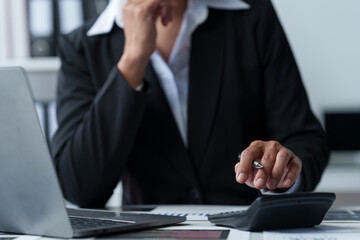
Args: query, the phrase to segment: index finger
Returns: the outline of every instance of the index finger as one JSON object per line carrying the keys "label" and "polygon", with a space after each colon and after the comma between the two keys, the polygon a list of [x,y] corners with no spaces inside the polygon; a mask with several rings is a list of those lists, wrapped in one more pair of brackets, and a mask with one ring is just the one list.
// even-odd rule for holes
{"label": "index finger", "polygon": [[251,171],[252,171],[252,162],[257,159],[260,158],[262,150],[261,147],[255,145],[251,145],[243,151],[239,157],[239,163],[236,164],[237,181],[240,183],[245,183],[247,180]]}

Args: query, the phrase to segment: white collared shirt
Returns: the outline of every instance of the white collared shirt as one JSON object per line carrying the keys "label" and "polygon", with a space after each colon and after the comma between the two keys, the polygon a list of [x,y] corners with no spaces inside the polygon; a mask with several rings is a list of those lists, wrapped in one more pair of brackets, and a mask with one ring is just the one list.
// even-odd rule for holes
{"label": "white collared shirt", "polygon": [[[207,19],[208,15],[208,7],[222,9],[236,10],[247,9],[251,6],[240,0],[188,0],[188,7],[184,14],[183,21],[176,40],[170,55],[168,63],[166,63],[162,56],[156,51],[152,54],[150,60],[156,73],[162,88],[164,92],[185,146],[187,146],[188,141],[187,136],[187,113],[188,97],[189,75],[189,63],[191,43],[191,36],[195,29]],[[121,8],[128,0],[112,0],[107,7],[87,33],[88,37],[101,34],[105,34],[110,32],[115,21],[120,28],[124,27]]]}

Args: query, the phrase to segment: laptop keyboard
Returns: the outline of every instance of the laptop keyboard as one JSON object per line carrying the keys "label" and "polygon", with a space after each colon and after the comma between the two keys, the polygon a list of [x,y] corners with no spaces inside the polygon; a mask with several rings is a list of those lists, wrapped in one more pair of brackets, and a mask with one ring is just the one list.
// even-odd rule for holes
{"label": "laptop keyboard", "polygon": [[71,224],[74,229],[85,229],[103,227],[119,226],[123,226],[128,225],[132,221],[114,220],[105,219],[99,218],[95,218],[81,217],[69,216]]}

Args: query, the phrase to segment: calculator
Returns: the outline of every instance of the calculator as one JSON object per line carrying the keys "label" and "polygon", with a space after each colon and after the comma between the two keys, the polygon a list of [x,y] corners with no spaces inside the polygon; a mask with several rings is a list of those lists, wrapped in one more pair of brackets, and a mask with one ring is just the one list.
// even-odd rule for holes
{"label": "calculator", "polygon": [[249,231],[256,231],[273,230],[295,228],[301,228],[312,227],[321,223],[325,215],[337,197],[334,193],[316,192],[304,192],[302,193],[276,195],[263,195],[255,200],[246,210],[226,212],[208,215],[208,220],[214,224]]}

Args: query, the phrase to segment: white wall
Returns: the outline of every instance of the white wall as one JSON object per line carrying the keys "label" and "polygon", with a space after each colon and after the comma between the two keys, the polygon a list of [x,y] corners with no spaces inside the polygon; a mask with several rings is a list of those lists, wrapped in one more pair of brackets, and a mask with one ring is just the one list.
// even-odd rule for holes
{"label": "white wall", "polygon": [[272,0],[292,46],[295,55],[310,99],[311,105],[316,115],[321,119],[323,112],[327,109],[338,109],[340,108],[360,110],[360,0]]}

